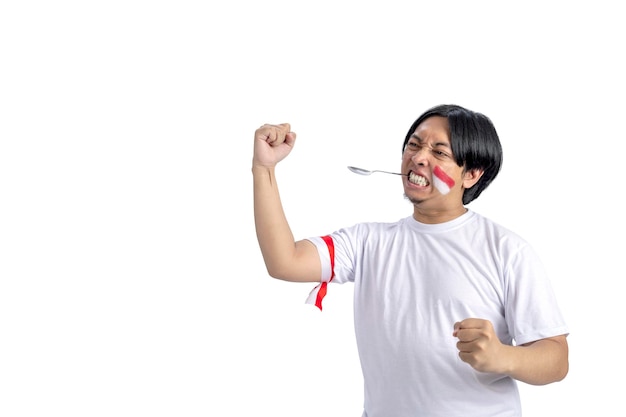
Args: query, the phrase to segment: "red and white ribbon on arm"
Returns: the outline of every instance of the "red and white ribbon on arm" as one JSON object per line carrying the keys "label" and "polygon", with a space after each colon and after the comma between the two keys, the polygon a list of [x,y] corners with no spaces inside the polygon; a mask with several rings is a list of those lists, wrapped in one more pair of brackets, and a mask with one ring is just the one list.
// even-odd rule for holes
{"label": "red and white ribbon on arm", "polygon": [[334,277],[334,269],[335,259],[334,244],[332,238],[329,236],[321,236],[323,237],[311,239],[312,242],[317,246],[322,266],[322,270],[321,283],[316,286],[310,293],[306,301],[306,304],[312,304],[322,310],[322,301],[327,292],[328,283],[331,282]]}

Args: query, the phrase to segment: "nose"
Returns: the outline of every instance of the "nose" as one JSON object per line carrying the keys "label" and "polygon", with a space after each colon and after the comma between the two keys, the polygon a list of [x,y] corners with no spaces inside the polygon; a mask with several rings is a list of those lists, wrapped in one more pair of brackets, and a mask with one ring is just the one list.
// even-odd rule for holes
{"label": "nose", "polygon": [[411,161],[415,164],[417,165],[424,166],[428,165],[429,161],[428,157],[429,153],[430,150],[426,147],[422,147],[416,151],[415,152],[411,157]]}

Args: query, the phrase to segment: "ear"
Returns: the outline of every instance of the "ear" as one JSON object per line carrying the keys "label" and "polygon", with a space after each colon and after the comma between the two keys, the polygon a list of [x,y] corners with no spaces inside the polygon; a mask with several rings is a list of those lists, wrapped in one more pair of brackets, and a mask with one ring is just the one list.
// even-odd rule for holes
{"label": "ear", "polygon": [[464,189],[468,189],[475,185],[483,175],[484,171],[479,169],[472,169],[474,170],[469,170],[464,172],[463,177],[463,184],[462,184]]}

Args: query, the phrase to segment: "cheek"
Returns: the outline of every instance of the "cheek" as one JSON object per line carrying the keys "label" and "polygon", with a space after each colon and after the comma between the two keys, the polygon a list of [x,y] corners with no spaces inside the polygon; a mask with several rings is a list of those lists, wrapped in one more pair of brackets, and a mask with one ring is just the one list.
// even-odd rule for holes
{"label": "cheek", "polygon": [[444,171],[444,169],[439,166],[435,166],[433,170],[433,173],[436,178],[445,183],[451,188],[455,185],[455,182],[453,178]]}
{"label": "cheek", "polygon": [[440,166],[435,166],[433,170],[433,185],[441,194],[445,195],[454,187],[455,183],[454,179],[447,174]]}

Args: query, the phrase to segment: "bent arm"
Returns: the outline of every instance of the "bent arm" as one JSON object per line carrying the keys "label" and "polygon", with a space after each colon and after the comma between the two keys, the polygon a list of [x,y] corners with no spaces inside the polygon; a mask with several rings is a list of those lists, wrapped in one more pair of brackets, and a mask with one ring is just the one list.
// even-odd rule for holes
{"label": "bent arm", "polygon": [[482,319],[469,318],[455,324],[453,335],[459,339],[457,346],[459,350],[459,357],[478,371],[506,374],[515,379],[533,385],[543,385],[562,380],[567,374],[569,369],[568,356],[568,347],[566,335],[555,336],[516,346],[504,344],[499,340],[490,321]]}
{"label": "bent arm", "polygon": [[309,282],[319,282],[321,277],[321,265],[317,249],[311,241],[305,240],[295,241],[283,209],[277,184],[274,167],[253,166],[252,170],[254,182],[254,212],[256,232],[259,244],[267,270],[272,277],[288,281]]}
{"label": "bent arm", "polygon": [[510,366],[506,373],[515,379],[533,385],[543,385],[560,381],[565,378],[569,370],[568,351],[567,339],[564,335],[544,339],[518,346],[512,347],[507,347],[509,350],[509,360]]}

